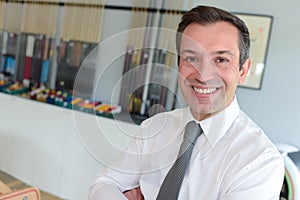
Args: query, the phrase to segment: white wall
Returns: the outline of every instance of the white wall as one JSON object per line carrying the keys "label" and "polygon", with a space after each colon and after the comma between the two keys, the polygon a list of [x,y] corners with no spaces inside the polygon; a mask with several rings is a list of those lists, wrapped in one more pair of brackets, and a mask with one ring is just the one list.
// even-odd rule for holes
{"label": "white wall", "polygon": [[225,9],[232,12],[236,12],[273,15],[273,25],[268,53],[266,66],[261,90],[254,90],[243,88],[238,88],[237,95],[242,109],[250,115],[266,132],[269,137],[275,142],[285,142],[300,146],[300,105],[299,80],[300,68],[299,64],[300,48],[300,14],[299,10],[300,6],[300,1],[296,0],[283,1],[277,0],[269,0],[259,1],[257,0],[238,2],[234,0],[194,0],[192,5],[203,4],[214,5]]}

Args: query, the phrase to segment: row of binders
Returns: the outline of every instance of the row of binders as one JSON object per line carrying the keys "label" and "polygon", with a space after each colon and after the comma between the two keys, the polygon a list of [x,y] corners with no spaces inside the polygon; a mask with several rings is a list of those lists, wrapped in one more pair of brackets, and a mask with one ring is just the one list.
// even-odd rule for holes
{"label": "row of binders", "polygon": [[24,33],[20,34],[15,33],[11,32],[2,32],[0,36],[1,36],[1,62],[0,71],[8,75],[13,76],[19,79],[30,81],[34,83],[46,83],[48,79],[50,64],[54,51],[54,39],[45,35],[36,35]]}
{"label": "row of binders", "polygon": [[[170,110],[174,107],[175,89],[177,86],[177,77],[172,68],[173,64],[176,59],[176,55],[173,53],[164,49],[158,49],[160,48],[152,49],[147,48],[141,49],[134,49],[132,46],[128,45],[127,52],[125,56],[125,60],[123,70],[124,78],[123,76],[119,104],[131,113],[145,116],[149,115],[150,109],[155,113],[161,112],[162,107],[166,110]],[[149,60],[151,50],[153,54],[152,60]],[[147,70],[150,66],[151,70]],[[146,79],[148,75],[150,79]],[[142,98],[146,95],[146,99]],[[142,104],[144,104],[144,109],[142,105]],[[150,74],[146,74],[150,72]]]}
{"label": "row of binders", "polygon": [[[97,44],[95,43],[91,43],[71,40],[69,41],[61,41],[58,50],[58,66],[56,80],[56,88],[63,89],[73,89],[74,84],[80,67],[84,60],[93,49],[94,49]],[[89,85],[93,85],[93,80],[89,80]]]}
{"label": "row of binders", "polygon": [[[60,81],[69,82],[69,90],[73,86],[75,77],[81,64],[88,54],[97,44],[78,41],[60,41],[59,47],[56,48],[55,43],[55,38],[46,35],[42,35],[25,33],[16,33],[4,31],[0,33],[0,72],[10,77],[14,77],[16,80],[23,81],[31,85],[40,84],[47,84],[50,78],[49,76],[52,64],[52,62],[57,62],[58,69],[58,73],[54,79]],[[58,59],[54,61],[54,51],[58,50]]]}

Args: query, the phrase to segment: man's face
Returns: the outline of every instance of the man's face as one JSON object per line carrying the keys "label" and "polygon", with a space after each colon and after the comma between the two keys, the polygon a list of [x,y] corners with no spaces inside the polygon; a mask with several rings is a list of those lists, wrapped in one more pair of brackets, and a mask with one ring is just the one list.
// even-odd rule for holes
{"label": "man's face", "polygon": [[241,70],[239,64],[239,36],[237,28],[226,22],[217,22],[217,23],[205,26],[194,23],[190,24],[184,31],[182,36],[180,50],[179,73],[178,82],[182,93],[196,119],[201,120],[206,118],[222,110],[228,106],[234,98],[236,89],[238,84],[244,82],[250,65],[250,59],[246,60]]}

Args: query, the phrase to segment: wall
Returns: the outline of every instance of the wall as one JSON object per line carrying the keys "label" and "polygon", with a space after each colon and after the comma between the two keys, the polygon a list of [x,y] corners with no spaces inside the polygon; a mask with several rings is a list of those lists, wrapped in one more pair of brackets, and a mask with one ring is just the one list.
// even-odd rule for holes
{"label": "wall", "polygon": [[[297,62],[300,54],[299,43],[300,28],[299,24],[300,14],[298,10],[300,3],[298,0],[290,0],[284,3],[280,0],[248,1],[241,3],[234,0],[193,0],[191,5],[205,4],[220,7],[232,12],[273,15],[273,24],[262,85],[261,90],[255,90],[247,88],[238,88],[237,93],[241,108],[261,126],[266,132],[269,137],[275,142],[284,142],[293,144],[300,147],[300,137],[297,133],[300,129],[300,107],[299,103],[300,97],[297,80],[300,69]],[[106,40],[111,33],[116,34],[125,30],[129,22],[123,17],[119,26],[115,25],[104,24],[104,31],[103,35]],[[129,6],[131,1],[108,0],[106,4]],[[119,17],[113,13],[115,11],[110,11],[104,15],[114,22],[117,22]],[[119,13],[119,16],[125,16],[125,13]],[[183,10],[187,10],[186,6]]]}
{"label": "wall", "polygon": [[241,108],[251,116],[266,132],[269,137],[275,142],[286,142],[300,147],[300,105],[299,80],[300,69],[299,64],[300,46],[300,20],[300,14],[299,10],[300,4],[299,0],[291,0],[283,2],[279,0],[249,1],[238,2],[233,0],[194,0],[192,5],[203,4],[214,5],[225,9],[229,11],[236,12],[271,15],[274,17],[269,48],[267,57],[267,61],[261,90],[254,90],[243,88],[238,89],[237,94]]}

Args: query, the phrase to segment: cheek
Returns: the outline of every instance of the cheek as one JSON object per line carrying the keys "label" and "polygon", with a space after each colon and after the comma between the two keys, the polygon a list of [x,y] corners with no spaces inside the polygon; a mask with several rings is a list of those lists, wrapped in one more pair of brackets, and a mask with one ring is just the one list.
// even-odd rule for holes
{"label": "cheek", "polygon": [[240,75],[239,71],[235,70],[227,69],[229,70],[221,70],[220,73],[222,78],[225,83],[227,88],[236,88],[240,79]]}
{"label": "cheek", "polygon": [[179,66],[178,71],[179,72],[179,76],[184,77],[188,76],[187,75],[187,69],[183,66]]}
{"label": "cheek", "polygon": [[183,66],[179,66],[178,70],[179,74],[179,79],[182,79],[183,80],[197,72],[194,70],[196,69],[189,67]]}
{"label": "cheek", "polygon": [[240,76],[240,72],[238,67],[236,66],[232,66],[227,68],[221,69],[220,68],[220,72],[224,78],[225,79],[232,82],[237,82],[239,80]]}
{"label": "cheek", "polygon": [[178,72],[178,81],[179,83],[183,83],[187,76],[188,76],[186,70],[185,70],[181,67],[179,67]]}

